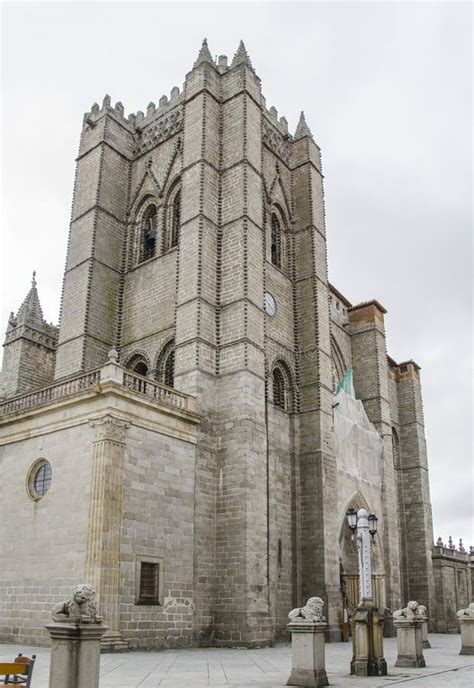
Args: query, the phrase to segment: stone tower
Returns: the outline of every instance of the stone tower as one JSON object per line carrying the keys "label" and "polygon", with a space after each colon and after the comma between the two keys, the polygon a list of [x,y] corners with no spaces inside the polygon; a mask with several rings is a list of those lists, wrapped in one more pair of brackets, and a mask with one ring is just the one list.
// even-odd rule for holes
{"label": "stone tower", "polygon": [[46,322],[44,318],[38,295],[35,272],[33,275],[31,287],[16,316],[12,312],[8,322],[4,346],[2,389],[3,396],[11,396],[23,393],[48,384],[52,379],[53,375],[58,334],[58,328]]}
{"label": "stone tower", "polygon": [[[396,608],[407,590],[428,607],[431,602],[431,518],[418,367],[387,359],[383,308],[376,300],[354,306],[328,282],[325,216],[320,152],[302,112],[294,136],[274,106],[267,109],[260,82],[242,42],[229,65],[225,55],[214,61],[205,40],[181,92],[177,87],[141,112],[126,117],[121,102],[112,105],[108,96],[84,116],[76,174],[54,377],[56,385],[107,365],[109,350],[118,350],[120,365],[134,374],[134,389],[145,394],[158,383],[196,397],[199,416],[193,474],[192,572],[192,636],[195,643],[250,645],[269,643],[286,633],[287,611],[315,595],[325,598],[331,640],[340,638],[343,607],[355,603],[349,591],[357,575],[344,517],[349,505],[376,510],[380,526],[374,549],[378,604]],[[123,472],[133,476],[142,441],[121,439]],[[178,543],[190,524],[177,519],[170,531]],[[336,389],[353,372],[355,395]],[[406,520],[416,518],[420,530],[407,536]],[[34,387],[54,380],[32,378],[24,376]],[[17,379],[9,393],[24,391]],[[115,570],[116,600],[122,599]],[[118,633],[120,614],[113,612]],[[416,557],[407,553],[417,543]],[[158,487],[167,475],[159,473]]]}

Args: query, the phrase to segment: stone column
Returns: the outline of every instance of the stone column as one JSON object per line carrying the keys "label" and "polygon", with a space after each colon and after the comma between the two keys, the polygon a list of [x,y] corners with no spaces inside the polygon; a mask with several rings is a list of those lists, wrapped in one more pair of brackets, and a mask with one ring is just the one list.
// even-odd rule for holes
{"label": "stone column", "polygon": [[425,667],[426,665],[423,652],[422,626],[427,617],[418,612],[418,603],[415,601],[410,601],[405,609],[394,612],[394,624],[397,631],[397,636],[398,654],[395,666],[400,667]]}
{"label": "stone column", "polygon": [[460,625],[462,645],[459,655],[474,655],[474,603],[470,603],[468,608],[458,611],[457,615]]}
{"label": "stone column", "polygon": [[125,448],[125,434],[129,424],[109,414],[99,419],[91,421],[91,425],[96,431],[96,439],[93,443],[91,491],[89,511],[85,573],[86,578],[96,589],[103,616],[109,628],[102,641],[102,649],[108,651],[126,651],[128,647],[121,637],[119,614],[120,551],[123,504],[123,459]]}
{"label": "stone column", "polygon": [[325,644],[324,633],[327,632],[328,625],[325,618],[322,614],[323,601],[317,597],[311,597],[304,608],[292,610],[289,615],[290,622],[288,628],[291,634],[292,652],[292,670],[286,685],[295,686],[328,686],[329,684],[325,668]]}
{"label": "stone column", "polygon": [[99,684],[100,654],[102,635],[107,631],[107,627],[101,624],[53,623],[45,626],[51,638],[51,652],[49,688],[98,688]]}

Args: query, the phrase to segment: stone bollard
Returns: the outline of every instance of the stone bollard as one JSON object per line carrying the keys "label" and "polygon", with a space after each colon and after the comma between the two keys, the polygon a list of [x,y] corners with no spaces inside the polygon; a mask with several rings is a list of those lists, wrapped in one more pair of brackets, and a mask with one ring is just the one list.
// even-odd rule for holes
{"label": "stone bollard", "polygon": [[397,631],[398,656],[394,666],[401,667],[425,667],[426,665],[423,653],[422,625],[426,618],[424,614],[419,612],[419,604],[415,601],[410,601],[405,609],[394,612],[394,624]]}
{"label": "stone bollard", "polygon": [[52,640],[51,647],[51,655],[49,688],[98,688],[99,684],[100,652],[100,642],[103,635],[108,629],[102,622],[102,618],[96,615],[95,592],[91,586],[83,584],[75,588],[71,599],[53,608],[53,623],[45,626]]}
{"label": "stone bollard", "polygon": [[459,654],[464,655],[474,655],[474,601],[465,609],[459,610],[457,613],[458,622],[460,623],[461,637],[461,649]]}
{"label": "stone bollard", "polygon": [[322,614],[323,602],[319,597],[311,597],[305,607],[292,610],[289,614],[290,622],[287,626],[291,633],[292,653],[292,670],[286,685],[293,686],[328,686],[329,684],[325,668],[325,644],[324,633],[328,627],[325,618]]}

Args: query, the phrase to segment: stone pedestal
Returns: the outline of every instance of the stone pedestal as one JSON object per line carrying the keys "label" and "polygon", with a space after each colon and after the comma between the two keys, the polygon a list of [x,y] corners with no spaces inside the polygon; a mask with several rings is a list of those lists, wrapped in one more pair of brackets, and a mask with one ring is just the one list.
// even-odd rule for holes
{"label": "stone pedestal", "polygon": [[45,626],[51,638],[51,654],[49,688],[99,688],[99,678],[101,639],[103,635],[108,629],[103,624],[81,624],[53,623]]}
{"label": "stone pedestal", "polygon": [[398,656],[395,665],[397,667],[425,667],[426,665],[423,653],[422,627],[423,621],[420,619],[409,619],[402,617],[394,620],[397,633]]}
{"label": "stone pedestal", "polygon": [[422,622],[422,645],[423,649],[431,649],[431,645],[428,636],[428,620],[426,620]]}
{"label": "stone pedestal", "polygon": [[321,623],[302,619],[288,624],[288,628],[291,634],[292,650],[292,670],[286,685],[293,686],[328,686],[329,684],[325,668],[325,645],[324,634],[328,627],[326,623]]}
{"label": "stone pedestal", "polygon": [[383,676],[387,675],[387,665],[383,655],[383,616],[379,613],[377,608],[371,605],[370,602],[364,602],[356,611],[352,619],[353,649],[353,655],[350,666],[352,675],[361,676]]}
{"label": "stone pedestal", "polygon": [[457,618],[460,624],[462,647],[461,645],[460,655],[474,655],[474,616],[462,616]]}

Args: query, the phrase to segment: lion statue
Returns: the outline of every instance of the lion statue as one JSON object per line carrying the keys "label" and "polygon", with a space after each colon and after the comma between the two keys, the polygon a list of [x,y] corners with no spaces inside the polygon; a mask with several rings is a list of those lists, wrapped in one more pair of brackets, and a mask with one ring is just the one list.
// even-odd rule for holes
{"label": "lion statue", "polygon": [[411,601],[407,603],[407,607],[396,611],[393,614],[393,620],[398,619],[417,620],[421,620],[427,618],[427,611],[425,606],[421,605],[416,601]]}
{"label": "lion statue", "polygon": [[474,602],[471,602],[468,606],[467,608],[459,610],[457,613],[457,617],[461,618],[464,617],[474,617]]}
{"label": "lion statue", "polygon": [[90,623],[101,623],[103,618],[97,615],[96,598],[96,593],[93,587],[87,584],[80,584],[74,588],[72,597],[68,600],[54,606],[52,613],[53,620],[57,622]]}
{"label": "lion statue", "polygon": [[301,608],[295,608],[289,612],[288,617],[291,621],[300,621],[305,620],[315,622],[324,622],[325,618],[322,614],[324,603],[322,599],[318,597],[310,597],[305,606]]}

